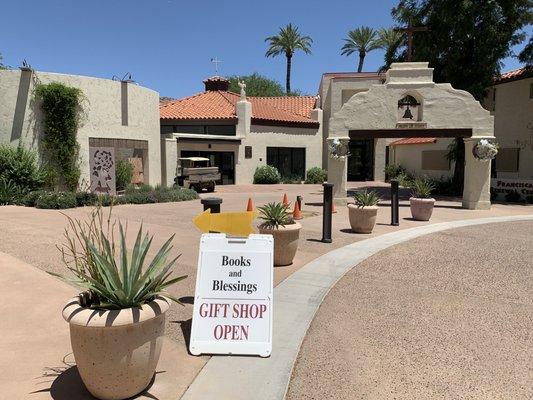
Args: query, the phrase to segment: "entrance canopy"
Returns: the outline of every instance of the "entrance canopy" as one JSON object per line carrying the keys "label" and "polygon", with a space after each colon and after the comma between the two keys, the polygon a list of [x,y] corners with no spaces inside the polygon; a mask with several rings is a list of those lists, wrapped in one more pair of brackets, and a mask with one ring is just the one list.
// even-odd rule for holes
{"label": "entrance canopy", "polygon": [[[330,117],[328,142],[348,146],[350,140],[374,139],[374,179],[384,178],[384,172],[387,145],[394,140],[400,138],[448,137],[465,139],[465,185],[463,195],[463,207],[468,208],[490,208],[490,162],[481,162],[474,159],[472,149],[480,138],[493,138],[494,119],[469,92],[454,89],[449,83],[437,84],[433,82],[433,69],[428,67],[428,63],[394,63],[387,72],[385,83],[370,85],[368,90],[359,91],[345,101],[341,108]],[[335,185],[334,196],[340,198],[346,195],[347,157],[336,157],[331,155],[328,159],[328,177]]]}

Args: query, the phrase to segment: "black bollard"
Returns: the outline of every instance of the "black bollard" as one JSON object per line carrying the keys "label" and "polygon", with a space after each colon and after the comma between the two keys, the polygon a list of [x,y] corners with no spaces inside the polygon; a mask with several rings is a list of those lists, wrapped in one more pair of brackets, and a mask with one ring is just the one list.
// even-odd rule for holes
{"label": "black bollard", "polygon": [[207,209],[211,209],[211,213],[220,213],[221,205],[221,203],[224,201],[220,198],[213,197],[209,197],[207,198],[203,198],[201,199],[201,203],[205,212]]}
{"label": "black bollard", "polygon": [[299,195],[296,198],[296,200],[298,204],[300,211],[302,211],[302,203],[303,197]]}
{"label": "black bollard", "polygon": [[324,191],[323,196],[323,229],[322,242],[327,243],[332,243],[332,240],[331,236],[332,232],[332,213],[333,191],[333,183],[323,183],[323,187]]}
{"label": "black bollard", "polygon": [[391,226],[399,226],[399,182],[395,179],[390,179],[391,189]]}

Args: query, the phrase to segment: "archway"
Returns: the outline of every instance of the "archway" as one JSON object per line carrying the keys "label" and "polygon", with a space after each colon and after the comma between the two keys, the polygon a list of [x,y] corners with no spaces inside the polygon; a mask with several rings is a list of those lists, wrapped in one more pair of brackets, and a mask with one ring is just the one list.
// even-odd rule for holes
{"label": "archway", "polygon": [[[387,73],[385,83],[372,85],[368,91],[355,94],[329,120],[330,129],[327,141],[348,147],[350,140],[374,140],[374,173],[378,180],[383,176],[385,161],[385,146],[396,138],[421,137],[436,137],[463,138],[465,142],[465,174],[463,196],[463,207],[470,209],[490,209],[490,161],[481,162],[474,157],[473,149],[480,139],[493,139],[493,117],[467,92],[453,89],[450,84],[435,84],[432,79],[433,69],[429,68],[427,63],[395,63]],[[339,198],[346,198],[347,164],[347,157],[338,157],[330,152],[328,159],[328,180],[335,184],[334,197]]]}

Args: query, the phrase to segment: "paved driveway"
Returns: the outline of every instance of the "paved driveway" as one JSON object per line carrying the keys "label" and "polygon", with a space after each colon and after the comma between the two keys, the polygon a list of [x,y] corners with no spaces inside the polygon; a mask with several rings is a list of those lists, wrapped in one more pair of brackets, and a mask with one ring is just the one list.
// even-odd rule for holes
{"label": "paved driveway", "polygon": [[533,223],[529,221],[483,225],[445,231],[409,241],[378,253],[356,267],[341,279],[324,300],[308,331],[296,363],[287,399],[313,399],[533,399],[533,335]]}

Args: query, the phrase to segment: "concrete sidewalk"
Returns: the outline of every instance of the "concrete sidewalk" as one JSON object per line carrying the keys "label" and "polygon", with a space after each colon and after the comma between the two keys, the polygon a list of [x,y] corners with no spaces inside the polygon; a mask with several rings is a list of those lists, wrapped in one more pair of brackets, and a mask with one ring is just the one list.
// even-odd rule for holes
{"label": "concrete sidewalk", "polygon": [[[94,399],[85,389],[77,371],[71,350],[68,324],[62,318],[61,311],[66,300],[78,293],[76,289],[38,269],[4,253],[0,253],[0,314],[2,318],[0,325],[0,367],[2,371],[0,375],[0,399],[23,399],[42,400],[46,399],[67,400],[77,400]],[[178,399],[194,378],[194,371],[200,369],[204,362],[198,358],[189,358],[190,362],[200,364],[193,368],[188,368],[177,361],[186,357],[186,349],[166,337],[153,385],[138,399]]]}

